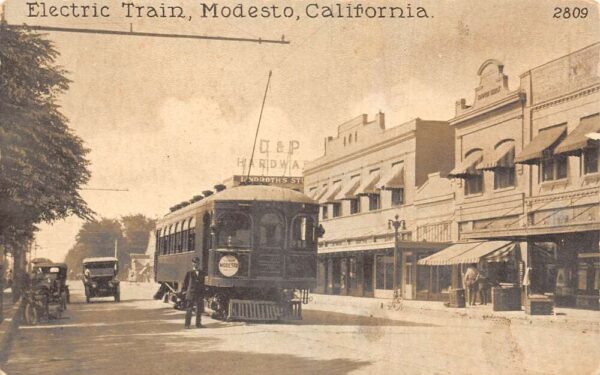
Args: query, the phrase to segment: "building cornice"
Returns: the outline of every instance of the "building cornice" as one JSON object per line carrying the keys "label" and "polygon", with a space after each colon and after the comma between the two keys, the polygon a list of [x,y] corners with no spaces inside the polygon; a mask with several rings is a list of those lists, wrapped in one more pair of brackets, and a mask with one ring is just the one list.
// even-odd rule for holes
{"label": "building cornice", "polygon": [[459,124],[468,120],[473,119],[489,112],[506,106],[514,103],[518,101],[525,101],[525,94],[522,90],[518,90],[511,93],[505,97],[499,100],[479,108],[476,108],[466,112],[449,120],[449,126],[455,126]]}
{"label": "building cornice", "polygon": [[[316,173],[326,169],[331,168],[340,164],[357,159],[369,154],[406,141],[416,137],[416,130],[410,130],[396,137],[390,138],[365,148],[353,153],[350,153],[341,157],[333,159],[309,168],[306,168],[304,172],[304,176]],[[318,163],[320,159],[316,159],[313,163]]]}

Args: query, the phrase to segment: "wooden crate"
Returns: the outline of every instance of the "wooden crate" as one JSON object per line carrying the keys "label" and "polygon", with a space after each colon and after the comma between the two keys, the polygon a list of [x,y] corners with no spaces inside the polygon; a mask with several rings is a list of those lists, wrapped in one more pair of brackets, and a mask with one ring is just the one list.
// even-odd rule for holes
{"label": "wooden crate", "polygon": [[525,310],[526,314],[533,315],[552,315],[554,307],[554,300],[546,296],[537,296],[529,296],[525,301]]}
{"label": "wooden crate", "polygon": [[521,292],[520,287],[516,286],[514,287],[496,287],[492,288],[492,305],[494,311],[517,311],[521,310]]}

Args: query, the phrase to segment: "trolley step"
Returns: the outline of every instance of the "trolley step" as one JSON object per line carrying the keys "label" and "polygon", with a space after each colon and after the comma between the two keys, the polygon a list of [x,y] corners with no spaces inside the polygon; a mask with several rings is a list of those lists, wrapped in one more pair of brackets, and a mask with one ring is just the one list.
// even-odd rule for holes
{"label": "trolley step", "polygon": [[279,320],[282,316],[282,311],[281,307],[278,303],[270,301],[239,300],[238,300],[234,299],[229,301],[228,320],[239,320],[262,321],[274,321]]}
{"label": "trolley step", "polygon": [[288,320],[302,320],[302,302],[299,300],[292,300],[282,305],[276,302],[268,301],[242,300],[233,299],[229,301],[229,306],[227,320],[267,321]]}

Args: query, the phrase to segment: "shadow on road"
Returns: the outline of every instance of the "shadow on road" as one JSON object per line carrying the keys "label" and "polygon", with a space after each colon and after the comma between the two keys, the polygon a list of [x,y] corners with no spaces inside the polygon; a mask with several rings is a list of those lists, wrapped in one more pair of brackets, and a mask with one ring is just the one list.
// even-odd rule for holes
{"label": "shadow on road", "polygon": [[[369,362],[346,359],[321,360],[288,354],[261,353],[261,342],[254,342],[248,348],[252,352],[226,351],[220,346],[222,339],[214,336],[213,332],[223,332],[222,328],[232,327],[232,323],[207,320],[206,329],[184,330],[182,313],[173,313],[173,308],[143,309],[117,303],[119,309],[80,310],[87,304],[79,303],[69,310],[70,320],[67,325],[48,326],[19,330],[8,360],[3,367],[8,374],[83,374],[87,375],[106,374],[186,374],[199,373],[240,374],[256,373],[293,375],[311,373],[346,374],[369,364]],[[314,313],[308,312],[311,321],[319,319]]]}
{"label": "shadow on road", "polygon": [[315,310],[303,310],[302,313],[303,319],[300,321],[290,321],[289,324],[298,325],[312,325],[335,326],[396,326],[419,327],[434,327],[437,325],[431,324],[419,323],[407,321],[393,320],[389,319],[365,316],[347,314],[334,312]]}

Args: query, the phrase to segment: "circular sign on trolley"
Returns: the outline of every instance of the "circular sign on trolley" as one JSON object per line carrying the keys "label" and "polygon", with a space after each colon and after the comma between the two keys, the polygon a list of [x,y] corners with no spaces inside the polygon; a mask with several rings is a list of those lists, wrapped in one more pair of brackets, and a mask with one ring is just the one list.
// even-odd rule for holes
{"label": "circular sign on trolley", "polygon": [[225,255],[220,258],[218,265],[219,270],[221,274],[227,277],[231,277],[237,274],[239,267],[239,262],[237,258],[233,255]]}

